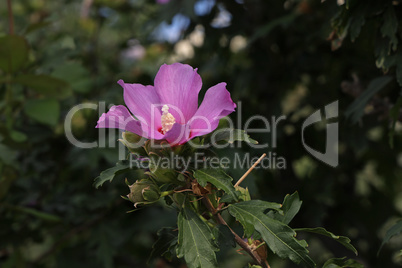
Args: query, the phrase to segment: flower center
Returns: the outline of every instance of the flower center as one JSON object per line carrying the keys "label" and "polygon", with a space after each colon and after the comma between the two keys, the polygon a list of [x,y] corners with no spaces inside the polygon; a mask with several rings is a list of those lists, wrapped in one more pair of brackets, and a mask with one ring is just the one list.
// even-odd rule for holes
{"label": "flower center", "polygon": [[169,109],[168,105],[163,105],[162,109],[161,109],[163,113],[161,117],[162,133],[165,134],[171,129],[176,121],[172,114],[168,112],[169,110]]}

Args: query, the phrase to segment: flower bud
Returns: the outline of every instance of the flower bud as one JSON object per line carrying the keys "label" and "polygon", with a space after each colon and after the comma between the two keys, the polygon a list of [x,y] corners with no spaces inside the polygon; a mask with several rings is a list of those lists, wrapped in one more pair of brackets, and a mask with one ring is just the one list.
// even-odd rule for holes
{"label": "flower bud", "polygon": [[127,196],[129,200],[133,202],[135,207],[137,207],[137,205],[144,205],[151,204],[159,200],[160,196],[160,190],[158,186],[153,182],[149,180],[145,179],[139,181],[138,180],[133,184],[129,186],[130,190],[130,192]]}
{"label": "flower bud", "polygon": [[127,131],[126,131],[122,133],[122,139],[120,139],[118,140],[124,144],[130,151],[130,152],[135,153],[142,155],[146,155],[146,153],[143,147],[145,143],[146,139],[134,133]]}

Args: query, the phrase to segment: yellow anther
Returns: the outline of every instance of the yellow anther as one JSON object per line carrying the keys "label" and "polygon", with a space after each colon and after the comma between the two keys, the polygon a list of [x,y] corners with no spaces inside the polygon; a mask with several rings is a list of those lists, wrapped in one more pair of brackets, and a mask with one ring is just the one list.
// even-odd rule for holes
{"label": "yellow anther", "polygon": [[161,109],[163,113],[161,117],[162,133],[165,134],[172,128],[175,122],[175,119],[172,114],[168,112],[169,110],[169,109],[168,105],[163,105],[162,109]]}

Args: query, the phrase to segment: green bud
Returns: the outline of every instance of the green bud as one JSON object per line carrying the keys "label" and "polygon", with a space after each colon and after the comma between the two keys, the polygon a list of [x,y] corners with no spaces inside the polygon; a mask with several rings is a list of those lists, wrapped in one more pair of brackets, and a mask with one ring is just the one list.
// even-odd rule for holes
{"label": "green bud", "polygon": [[120,139],[118,140],[124,144],[130,151],[130,152],[135,153],[142,155],[146,155],[146,153],[143,147],[146,141],[146,139],[138,135],[128,131],[126,131],[122,133],[122,139]]}
{"label": "green bud", "polygon": [[239,199],[243,201],[250,201],[251,199],[247,186],[246,188],[244,188],[240,186],[236,186],[235,188],[239,193],[240,191],[240,194]]}
{"label": "green bud", "polygon": [[154,179],[156,181],[159,183],[165,184],[166,183],[178,183],[178,182],[177,178],[179,173],[172,169],[163,168],[152,162],[150,162],[149,168],[151,175]]}
{"label": "green bud", "polygon": [[149,180],[145,179],[139,181],[138,180],[133,184],[129,186],[130,190],[130,192],[127,196],[130,201],[133,202],[135,207],[137,207],[137,205],[144,205],[151,204],[159,200],[161,195],[159,187],[153,182]]}

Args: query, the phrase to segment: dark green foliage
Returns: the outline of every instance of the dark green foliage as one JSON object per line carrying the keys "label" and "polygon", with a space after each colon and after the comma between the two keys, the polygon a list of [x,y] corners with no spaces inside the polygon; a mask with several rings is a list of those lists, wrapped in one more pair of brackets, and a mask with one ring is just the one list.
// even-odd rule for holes
{"label": "dark green foliage", "polygon": [[[251,149],[244,141],[241,149],[224,148],[217,153],[231,158],[237,152],[259,156],[264,152],[273,152],[286,159],[287,169],[255,169],[241,185],[248,188],[252,198],[280,202],[286,194],[298,191],[303,201],[303,210],[293,217],[301,202],[288,196],[284,201],[281,213],[267,212],[276,221],[294,226],[322,226],[334,233],[349,236],[359,252],[359,261],[370,267],[400,267],[400,243],[388,243],[377,253],[386,234],[383,226],[390,219],[401,216],[400,194],[402,190],[400,157],[401,149],[400,119],[402,73],[401,32],[401,1],[346,0],[344,5],[338,6],[335,0],[317,1],[304,0],[290,1],[218,1],[209,14],[199,16],[194,13],[193,1],[172,0],[169,5],[157,5],[154,0],[122,1],[93,1],[86,11],[85,1],[13,1],[14,35],[9,35],[7,0],[0,7],[0,188],[0,267],[145,267],[159,228],[176,225],[177,217],[173,210],[154,206],[134,213],[126,214],[134,205],[119,196],[128,194],[123,177],[112,172],[105,180],[114,179],[98,189],[92,188],[93,181],[101,172],[114,166],[118,158],[116,147],[83,149],[73,146],[65,137],[63,120],[73,106],[84,103],[123,104],[122,89],[115,83],[121,78],[130,83],[153,84],[153,79],[160,65],[173,59],[196,66],[203,78],[202,95],[207,88],[220,82],[226,82],[234,102],[242,101],[241,112],[229,116],[235,120],[241,117],[242,124],[233,127],[240,130],[248,118],[256,114],[269,118],[285,114],[288,118],[277,123],[277,132],[257,133],[247,129],[247,134],[269,147],[262,150]],[[339,100],[340,152],[338,168],[331,168],[308,155],[300,141],[302,123],[312,112],[335,100]],[[154,28],[165,19],[169,23],[177,12],[190,16],[190,26],[181,32],[181,38],[186,40],[197,26],[203,26],[205,38],[202,46],[193,46],[194,57],[175,56],[175,43],[153,41],[151,34]],[[100,130],[94,128],[102,110],[100,105],[99,110],[82,109],[73,116],[71,127],[74,137],[80,141],[116,146],[120,136],[108,131],[106,138],[99,138]],[[362,267],[350,259],[322,259],[330,251],[335,257],[355,255],[339,245],[333,246],[317,239],[309,247],[310,254],[320,267]],[[378,101],[369,100],[359,108],[359,123],[354,125],[344,120],[345,111],[364,91],[373,79],[385,75],[393,79],[373,95]],[[323,151],[326,136],[325,128],[318,125],[305,134],[310,147]],[[232,15],[231,25],[225,28],[213,28],[210,23],[219,13],[219,3]],[[240,268],[248,266],[244,256],[218,251],[218,260],[222,267],[231,259]],[[138,42],[146,50],[143,58],[131,59],[124,55]],[[175,258],[175,249],[171,246],[172,262],[155,261],[163,267],[181,267],[182,261]],[[274,258],[269,252],[270,266],[292,267],[292,262]],[[246,167],[226,171],[236,181],[244,174]],[[247,45],[236,51],[231,44],[239,36],[245,38]],[[144,174],[131,171],[125,175],[131,183],[144,178]],[[263,121],[253,121],[250,127],[264,127]]]}
{"label": "dark green foliage", "polygon": [[262,205],[258,205],[254,203],[258,201],[248,201],[230,205],[229,211],[244,227],[245,233],[247,237],[250,237],[254,230],[258,232],[273,252],[282,258],[288,258],[296,263],[301,264],[307,267],[315,267],[315,264],[308,255],[308,251],[304,245],[303,245],[294,237],[296,233],[288,226],[263,214],[265,210],[272,208],[271,204],[267,203],[264,206],[261,202],[257,202]]}
{"label": "dark green foliage", "polygon": [[191,209],[187,202],[186,205],[181,211],[178,217],[178,226],[179,230],[177,252],[178,257],[184,257],[189,268],[211,268],[218,267],[215,255],[215,251],[218,251],[215,240],[209,227],[205,222],[201,220],[197,214]]}
{"label": "dark green foliage", "polygon": [[333,258],[335,259],[331,259],[326,262],[325,263],[322,268],[363,268],[364,266],[360,263],[356,261],[351,259],[339,258]]}

